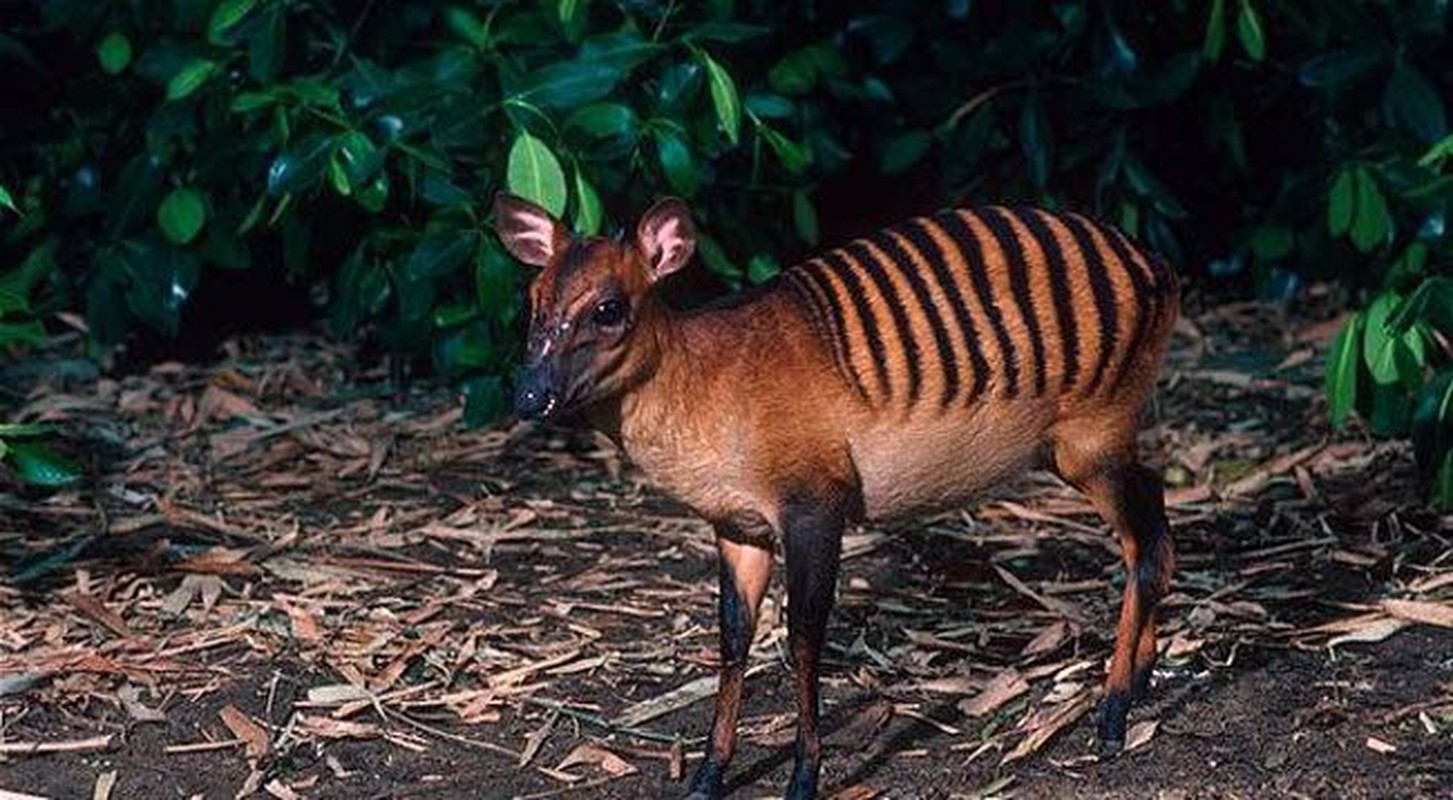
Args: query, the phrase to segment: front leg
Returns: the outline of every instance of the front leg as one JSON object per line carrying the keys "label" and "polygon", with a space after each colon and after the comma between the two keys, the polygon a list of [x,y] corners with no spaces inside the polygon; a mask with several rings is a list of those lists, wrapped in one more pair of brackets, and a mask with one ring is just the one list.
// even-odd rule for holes
{"label": "front leg", "polygon": [[821,751],[819,728],[819,665],[828,619],[834,604],[845,518],[833,503],[814,499],[793,499],[785,504],[781,516],[787,572],[789,643],[794,670],[798,717],[795,768],[786,796],[790,800],[805,800],[816,797]]}
{"label": "front leg", "polygon": [[710,748],[691,781],[688,800],[714,800],[722,796],[722,778],[734,752],[747,657],[754,635],[759,608],[769,581],[773,556],[770,546],[746,543],[733,528],[717,526],[720,592],[719,596],[720,674]]}

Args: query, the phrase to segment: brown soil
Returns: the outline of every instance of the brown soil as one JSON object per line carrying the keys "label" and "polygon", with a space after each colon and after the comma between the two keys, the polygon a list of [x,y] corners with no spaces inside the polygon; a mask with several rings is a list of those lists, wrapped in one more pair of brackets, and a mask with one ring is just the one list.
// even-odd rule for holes
{"label": "brown soil", "polygon": [[[316,798],[453,797],[675,797],[685,784],[671,777],[674,749],[689,776],[710,718],[709,698],[621,729],[622,712],[713,672],[715,567],[708,532],[587,435],[523,429],[462,432],[451,399],[431,393],[398,399],[369,396],[376,374],[347,375],[348,357],[308,339],[241,343],[222,365],[164,368],[117,382],[41,377],[21,416],[65,420],[76,433],[66,445],[93,470],[87,487],[50,496],[30,493],[0,499],[0,556],[21,582],[0,586],[0,746],[113,737],[103,751],[0,756],[0,798],[6,790],[56,798],[91,797],[103,775],[115,773],[111,798],[275,796]],[[1085,714],[1022,759],[1003,762],[1043,711],[1093,699],[1118,604],[1119,561],[1092,514],[1065,488],[1037,477],[1005,489],[975,511],[857,534],[828,639],[825,793],[846,797],[1453,797],[1453,628],[1407,622],[1408,609],[1453,609],[1451,525],[1419,503],[1406,447],[1324,430],[1313,361],[1283,360],[1305,346],[1293,333],[1248,340],[1236,334],[1287,322],[1251,306],[1199,320],[1202,333],[1181,338],[1146,446],[1179,480],[1170,505],[1182,562],[1163,625],[1166,647],[1153,696],[1131,719],[1156,725],[1143,746],[1110,763],[1090,758],[1093,721]],[[729,777],[736,798],[779,796],[790,769],[790,675],[782,660],[778,589],[754,651],[740,753]],[[1031,691],[973,719],[958,706],[1006,667],[1027,676]],[[351,685],[371,699],[353,705],[318,693]],[[176,753],[173,748],[211,742],[219,749]],[[242,713],[240,729],[222,719],[228,706]],[[1010,586],[1009,574],[1044,602]]]}

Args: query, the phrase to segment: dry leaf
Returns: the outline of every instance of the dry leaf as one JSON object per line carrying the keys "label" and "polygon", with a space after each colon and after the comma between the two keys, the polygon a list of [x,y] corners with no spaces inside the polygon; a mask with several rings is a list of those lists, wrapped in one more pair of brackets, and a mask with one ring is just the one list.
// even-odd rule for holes
{"label": "dry leaf", "polygon": [[372,696],[366,689],[350,684],[335,684],[309,688],[307,698],[309,703],[321,706],[334,706],[352,702],[368,701]]}
{"label": "dry leaf", "polygon": [[1453,628],[1453,604],[1426,601],[1387,599],[1382,601],[1382,608],[1389,614],[1397,618],[1413,622]]}
{"label": "dry leaf", "polygon": [[1328,648],[1333,648],[1348,643],[1367,643],[1380,642],[1411,624],[1404,620],[1387,617],[1380,617],[1368,621],[1359,628],[1327,641]]}
{"label": "dry leaf", "polygon": [[617,778],[637,772],[637,768],[614,753],[600,746],[592,744],[582,744],[570,752],[554,769],[559,772],[576,765],[587,764],[598,768],[610,775]]}
{"label": "dry leaf", "polygon": [[1072,725],[1092,707],[1093,701],[1091,693],[1087,692],[1078,698],[1064,703],[1057,707],[1032,730],[1001,760],[1001,764],[1006,764],[1036,752],[1058,733]]}
{"label": "dry leaf", "polygon": [[[118,772],[114,770],[101,773],[98,777],[93,789],[92,800],[110,800],[113,791],[118,779]],[[5,792],[0,789],[0,800],[4,800]]]}
{"label": "dry leaf", "polygon": [[242,711],[230,704],[219,710],[219,716],[223,723],[236,738],[244,743],[246,755],[250,759],[260,759],[269,751],[270,738],[265,728],[260,725]]}
{"label": "dry leaf", "polygon": [[1159,720],[1144,720],[1131,725],[1126,735],[1124,750],[1128,752],[1134,751],[1148,744],[1155,734],[1159,725]]}
{"label": "dry leaf", "polygon": [[960,702],[958,706],[963,713],[972,717],[981,717],[993,712],[1029,690],[1029,685],[1018,671],[1012,668],[1006,668],[994,676],[978,695]]}
{"label": "dry leaf", "polygon": [[1381,754],[1391,754],[1396,752],[1397,748],[1395,745],[1375,737],[1369,736],[1365,743],[1367,748]]}
{"label": "dry leaf", "polygon": [[148,707],[140,701],[140,691],[138,687],[129,684],[118,689],[117,696],[130,717],[138,722],[166,722],[165,714],[157,710]]}
{"label": "dry leaf", "polygon": [[1069,639],[1071,632],[1071,626],[1065,620],[1059,620],[1049,624],[1044,628],[1021,650],[1021,657],[1029,658],[1053,652],[1063,645]]}

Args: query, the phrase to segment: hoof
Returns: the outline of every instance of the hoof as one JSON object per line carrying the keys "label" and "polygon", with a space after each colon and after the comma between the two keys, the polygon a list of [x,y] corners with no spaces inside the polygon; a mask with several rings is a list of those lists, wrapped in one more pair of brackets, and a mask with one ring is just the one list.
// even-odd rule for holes
{"label": "hoof", "polygon": [[1098,754],[1101,759],[1108,760],[1118,757],[1124,748],[1124,739],[1098,739]]}

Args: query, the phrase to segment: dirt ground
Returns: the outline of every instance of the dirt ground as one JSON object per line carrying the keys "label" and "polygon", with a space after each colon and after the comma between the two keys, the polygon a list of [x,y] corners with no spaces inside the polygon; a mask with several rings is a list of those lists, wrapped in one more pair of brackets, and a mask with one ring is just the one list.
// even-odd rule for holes
{"label": "dirt ground", "polygon": [[[122,379],[101,377],[61,351],[0,381],[23,390],[5,398],[7,417],[64,422],[68,448],[92,476],[75,490],[0,495],[0,794],[101,798],[672,797],[681,795],[708,725],[715,646],[715,562],[708,528],[656,492],[593,435],[522,427],[464,431],[455,399],[430,389],[395,396],[379,371],[354,372],[351,353],[306,336],[235,342],[215,365],[164,365]],[[1122,576],[1114,543],[1075,493],[1042,476],[1003,488],[978,507],[849,536],[838,610],[829,633],[824,795],[843,798],[1026,797],[1453,797],[1453,520],[1420,504],[1407,447],[1325,429],[1318,356],[1334,325],[1245,304],[1199,316],[1180,333],[1144,444],[1168,479],[1181,567],[1164,615],[1161,665],[1151,699],[1133,713],[1132,751],[1109,763],[1092,757],[1092,707],[1109,648]],[[741,750],[728,778],[736,798],[780,796],[790,770],[791,700],[778,584],[753,650]]]}

